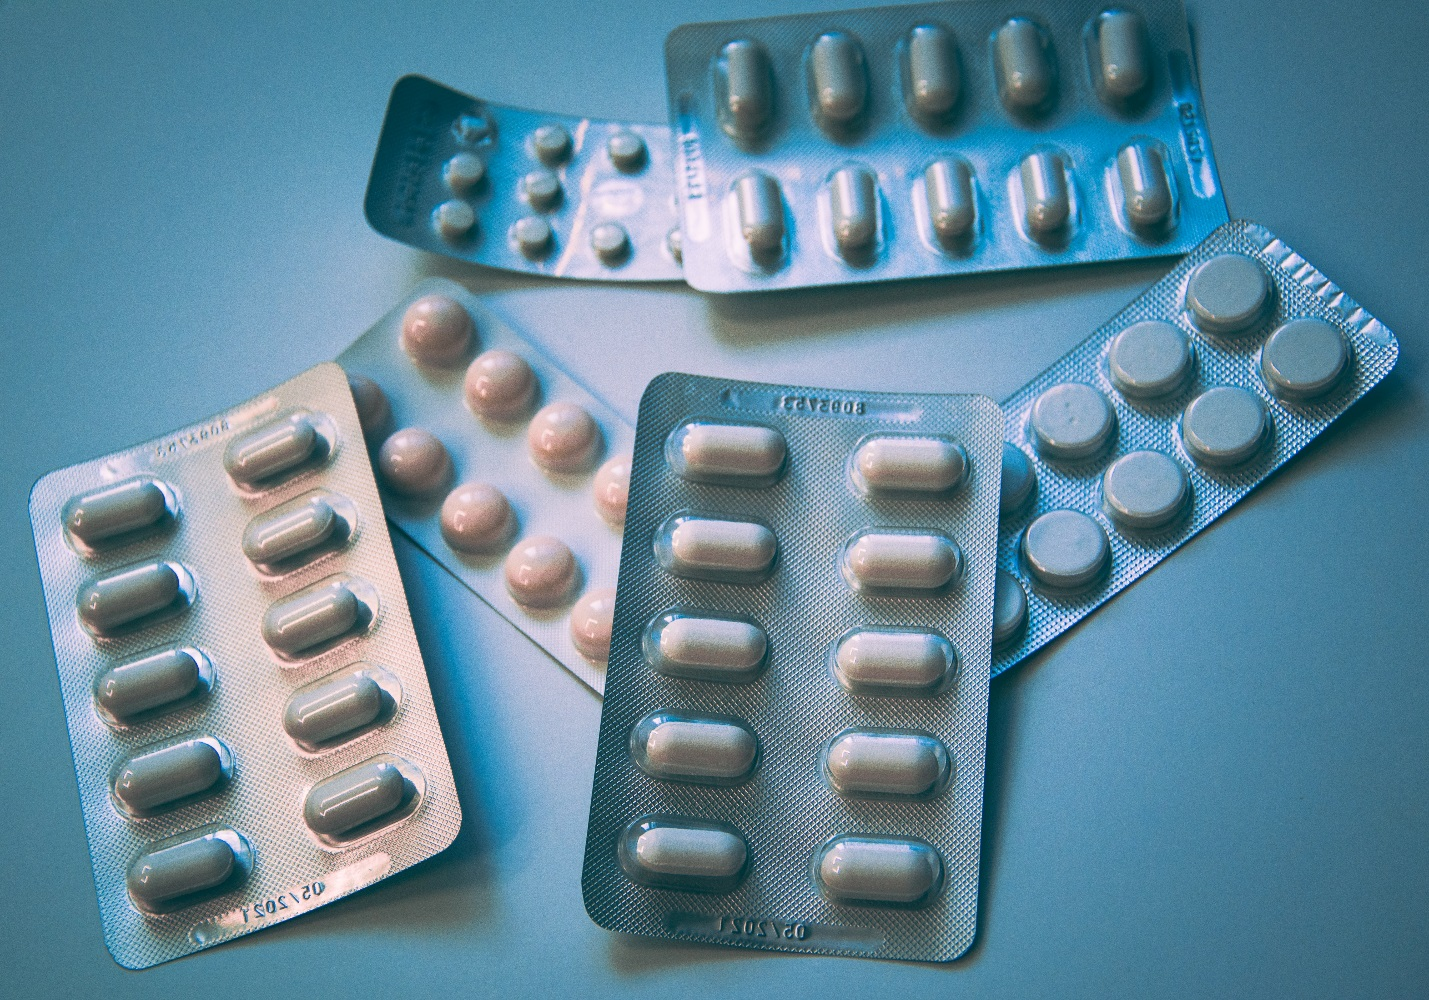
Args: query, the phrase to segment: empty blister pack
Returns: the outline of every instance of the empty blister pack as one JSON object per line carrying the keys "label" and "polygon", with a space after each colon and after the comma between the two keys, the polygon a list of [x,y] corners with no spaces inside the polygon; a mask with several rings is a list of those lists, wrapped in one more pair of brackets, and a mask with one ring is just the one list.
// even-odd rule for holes
{"label": "empty blister pack", "polygon": [[1002,0],[974,0],[686,25],[673,31],[665,46],[686,281],[700,290],[720,292],[785,288],[1056,265],[1184,253],[1226,219],[1196,83],[1185,13],[1180,0],[1141,0],[1123,7],[1098,0],[1038,0],[1018,6]]}
{"label": "empty blister pack", "polygon": [[632,428],[459,285],[440,278],[420,283],[408,298],[341,354],[338,360],[354,377],[354,388],[376,456],[377,475],[386,495],[386,515],[417,544],[596,692],[602,691],[629,476]]}
{"label": "empty blister pack", "polygon": [[1161,281],[1004,403],[1006,418],[993,674],[1009,668],[1036,651],[1149,570],[1255,488],[1389,373],[1398,358],[1398,341],[1382,324],[1268,230],[1252,222],[1235,221],[1216,231]]}
{"label": "empty blister pack", "polygon": [[31,514],[107,946],[120,965],[146,967],[280,922],[356,891],[445,849],[458,832],[462,815],[347,379],[329,362],[218,416],[143,445],[47,474],[31,492]]}
{"label": "empty blister pack", "polygon": [[394,85],[364,199],[368,222],[381,234],[417,248],[490,267],[570,278],[640,281],[681,280],[680,239],[674,201],[670,133],[666,126],[613,122],[526,110],[484,102],[418,76],[407,76]]}
{"label": "empty blister pack", "polygon": [[947,961],[967,950],[975,933],[1002,414],[986,397],[834,392],[666,373],[649,384],[641,404],[583,875],[585,908],[597,923],[612,930],[773,950]]}

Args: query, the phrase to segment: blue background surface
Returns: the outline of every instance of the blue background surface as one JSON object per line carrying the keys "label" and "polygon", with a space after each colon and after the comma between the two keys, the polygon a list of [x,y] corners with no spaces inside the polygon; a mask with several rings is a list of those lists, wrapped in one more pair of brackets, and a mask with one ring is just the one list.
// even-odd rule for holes
{"label": "blue background surface", "polygon": [[1232,213],[1265,223],[1397,331],[1403,351],[1397,372],[1281,474],[1136,586],[992,689],[979,940],[965,960],[942,967],[773,955],[620,937],[595,928],[581,908],[579,882],[599,701],[410,544],[397,547],[465,807],[465,830],[449,852],[375,888],[267,932],[139,974],[119,969],[104,950],[26,510],[29,487],[45,471],[137,442],[230,405],[339,352],[425,274],[447,274],[494,296],[494,303],[629,418],[645,381],[665,369],[876,390],[977,391],[1002,399],[1170,268],[1166,261],[735,299],[707,298],[682,287],[614,288],[513,278],[424,257],[370,233],[360,212],[367,171],[391,83],[414,71],[495,101],[634,120],[664,120],[662,38],[680,22],[820,8],[829,2],[727,2],[367,5],[257,3],[243,9],[0,1],[0,566],[6,714],[0,726],[0,967],[11,995],[399,996],[437,988],[449,995],[776,993],[781,996],[1429,996],[1429,614],[1429,534],[1426,530],[1429,197],[1423,117],[1429,20],[1418,3],[1196,2],[1191,10],[1209,126]]}

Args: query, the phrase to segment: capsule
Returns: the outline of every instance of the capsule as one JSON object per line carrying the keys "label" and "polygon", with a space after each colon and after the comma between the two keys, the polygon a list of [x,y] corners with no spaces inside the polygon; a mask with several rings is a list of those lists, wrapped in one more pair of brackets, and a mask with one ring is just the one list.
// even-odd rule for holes
{"label": "capsule", "polygon": [[1050,54],[1050,46],[1040,26],[1029,18],[1015,17],[1004,23],[993,36],[998,87],[1005,106],[1014,113],[1034,111],[1048,102],[1053,93],[1055,73]]}
{"label": "capsule", "polygon": [[135,903],[144,908],[153,909],[167,902],[220,886],[229,880],[237,864],[237,858],[231,845],[224,839],[214,834],[203,834],[177,844],[140,855],[129,867],[126,878],[127,891]]}
{"label": "capsule", "polygon": [[307,462],[318,448],[319,436],[311,419],[303,414],[292,414],[252,432],[230,443],[224,454],[224,467],[234,482],[241,486],[250,487],[279,476]]}
{"label": "capsule", "polygon": [[1024,221],[1028,234],[1037,239],[1044,239],[1055,235],[1065,227],[1070,219],[1071,207],[1063,160],[1059,154],[1051,151],[1040,150],[1031,154],[1022,161],[1019,169],[1024,205]]}
{"label": "capsule", "polygon": [[844,125],[858,117],[864,109],[868,85],[864,54],[858,42],[851,36],[842,32],[830,32],[822,35],[815,41],[810,51],[809,62],[813,104],[817,118],[830,125]]}
{"label": "capsule", "polygon": [[861,255],[873,247],[877,234],[878,208],[878,190],[875,175],[869,170],[860,166],[843,167],[834,173],[829,182],[830,207],[834,241],[839,254],[846,257]]}
{"label": "capsule", "polygon": [[728,892],[735,888],[743,876],[748,859],[748,851],[744,839],[734,828],[724,824],[693,819],[652,817],[635,821],[626,828],[619,841],[617,852],[620,866],[633,881],[644,885],[712,892]]}
{"label": "capsule", "polygon": [[89,631],[98,635],[107,635],[148,616],[173,607],[184,597],[183,580],[189,574],[177,564],[165,561],[153,561],[128,567],[93,580],[82,589],[78,596],[78,610],[81,621]]}
{"label": "capsule", "polygon": [[830,783],[837,792],[845,796],[880,795],[911,797],[922,796],[934,791],[943,783],[949,768],[949,755],[942,743],[929,734],[856,730],[842,733],[830,743],[825,754],[824,767]]}
{"label": "capsule", "polygon": [[1155,228],[1164,225],[1170,217],[1172,206],[1172,196],[1167,175],[1159,148],[1145,143],[1132,143],[1119,150],[1116,162],[1123,195],[1123,205],[1127,219],[1132,226],[1142,228]]}
{"label": "capsule", "polygon": [[194,650],[173,647],[111,668],[101,674],[96,685],[95,696],[98,707],[114,719],[125,721],[148,711],[186,699],[207,683],[204,676],[208,663]]}
{"label": "capsule", "polygon": [[647,660],[657,672],[668,675],[731,682],[747,681],[757,675],[764,663],[768,649],[766,632],[756,624],[740,620],[675,614],[658,619],[648,632],[645,645]]}
{"label": "capsule", "polygon": [[63,513],[65,528],[72,537],[85,546],[92,547],[153,526],[170,514],[168,494],[159,483],[149,477],[138,477],[75,496],[65,506]]}
{"label": "capsule", "polygon": [[1137,96],[1147,85],[1151,73],[1148,53],[1146,25],[1139,13],[1118,10],[1104,12],[1097,19],[1097,48],[1100,89],[1112,102],[1126,102]]}
{"label": "capsule", "polygon": [[734,188],[740,234],[755,256],[771,256],[781,252],[785,237],[784,205],[778,181],[766,173],[754,171],[741,176],[735,181]]}
{"label": "capsule", "polygon": [[758,42],[745,39],[730,42],[722,49],[720,63],[723,71],[725,126],[736,138],[749,138],[759,134],[771,116],[773,105],[772,73],[767,50]]}
{"label": "capsule", "polygon": [[864,486],[873,491],[903,491],[927,493],[945,493],[962,482],[968,467],[966,452],[959,444],[940,437],[889,436],[872,437],[860,444],[854,455],[854,465]]}
{"label": "capsule", "polygon": [[928,121],[934,121],[946,117],[956,105],[960,93],[961,65],[955,41],[951,32],[939,25],[921,25],[913,28],[907,39],[908,89],[905,98],[910,116]]}
{"label": "capsule", "polygon": [[920,694],[937,687],[956,666],[956,654],[950,642],[943,636],[928,630],[878,629],[858,629],[844,636],[835,648],[833,664],[835,675],[841,684],[853,691],[867,690],[888,693]]}
{"label": "capsule", "polygon": [[845,575],[856,589],[876,588],[885,589],[935,590],[947,584],[960,573],[962,560],[960,550],[947,536],[936,532],[893,532],[865,531],[856,536],[845,549],[843,560]]}
{"label": "capsule", "polygon": [[961,159],[951,158],[936,161],[929,165],[924,174],[925,191],[931,227],[937,240],[946,246],[955,245],[966,240],[972,235],[976,221],[976,198],[973,185],[973,173],[968,164]]}
{"label": "capsule", "polygon": [[734,783],[747,777],[753,769],[757,750],[757,742],[753,733],[747,726],[732,720],[701,716],[685,716],[660,711],[646,717],[632,731],[631,752],[639,767],[656,778],[723,784]]}
{"label": "capsule", "polygon": [[342,771],[314,785],[306,796],[303,813],[305,822],[317,835],[335,838],[389,814],[398,808],[406,796],[407,783],[400,769],[388,759],[373,759]]}
{"label": "capsule", "polygon": [[272,604],[264,616],[261,632],[266,643],[281,656],[294,657],[352,630],[358,621],[363,605],[345,583],[338,582],[315,588],[310,588]]}
{"label": "capsule", "polygon": [[726,520],[686,515],[673,518],[661,529],[656,546],[657,556],[666,570],[675,576],[719,579],[760,578],[772,568],[777,548],[775,536],[769,528],[757,522]]}
{"label": "capsule", "polygon": [[299,556],[326,543],[332,536],[340,520],[326,498],[317,496],[305,500],[295,507],[288,505],[255,517],[246,528],[242,540],[242,551],[254,565],[268,565]]}
{"label": "capsule", "polygon": [[817,878],[824,893],[837,902],[867,902],[911,905],[922,901],[934,893],[942,878],[942,861],[936,849],[922,841],[892,837],[842,836],[831,841],[822,849],[816,865]]}
{"label": "capsule", "polygon": [[698,481],[733,481],[743,485],[757,485],[772,482],[782,471],[787,453],[786,439],[778,430],[764,426],[703,422],[696,421],[682,425],[672,433],[666,447],[667,458],[675,472],[683,478]]}
{"label": "capsule", "polygon": [[214,789],[225,776],[226,749],[216,740],[202,738],[189,740],[153,750],[142,751],[123,762],[116,771],[112,788],[114,800],[125,811],[132,814],[142,814],[174,802]]}
{"label": "capsule", "polygon": [[384,692],[374,679],[365,672],[353,671],[327,681],[297,691],[289,699],[283,714],[283,728],[298,743],[316,746],[369,725],[382,713],[385,703]]}

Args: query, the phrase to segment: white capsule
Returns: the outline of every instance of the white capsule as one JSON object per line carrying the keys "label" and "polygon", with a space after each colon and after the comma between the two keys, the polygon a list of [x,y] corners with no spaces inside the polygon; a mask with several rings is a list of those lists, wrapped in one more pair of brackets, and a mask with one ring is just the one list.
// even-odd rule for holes
{"label": "white capsule", "polygon": [[722,118],[727,131],[737,138],[747,139],[757,135],[764,127],[773,111],[773,87],[769,56],[766,49],[758,42],[745,39],[730,42],[722,49],[719,63],[723,86]]}
{"label": "white capsule", "polygon": [[854,589],[902,589],[924,591],[937,590],[956,578],[961,573],[962,559],[960,550],[952,540],[939,532],[892,532],[867,530],[854,537],[845,548],[843,559],[844,574]]}
{"label": "white capsule", "polygon": [[731,719],[658,712],[641,719],[632,732],[630,747],[633,758],[642,769],[656,778],[723,784],[729,784],[746,779],[753,769],[757,752],[757,740],[747,725]]}
{"label": "white capsule", "polygon": [[849,690],[883,693],[924,694],[938,687],[956,666],[956,654],[949,640],[934,632],[913,629],[868,628],[852,631],[839,641],[834,651],[833,667],[836,678]]}
{"label": "white capsule", "polygon": [[744,682],[756,676],[764,664],[768,649],[766,633],[760,626],[748,621],[676,613],[658,618],[647,631],[644,646],[647,661],[654,670],[665,675],[728,682]]}
{"label": "white capsule", "polygon": [[777,548],[775,536],[769,528],[756,522],[717,519],[690,515],[673,517],[663,525],[656,539],[656,554],[663,567],[675,576],[754,582],[763,577],[772,567]]}
{"label": "white capsule", "polygon": [[628,876],[638,884],[710,892],[727,892],[736,887],[743,876],[748,858],[747,845],[739,833],[725,824],[682,818],[651,818],[636,821],[627,827],[618,843],[618,860]]}
{"label": "white capsule", "polygon": [[126,873],[126,887],[130,896],[139,907],[154,912],[172,901],[220,886],[229,881],[239,864],[239,858],[229,841],[244,843],[234,831],[227,829],[213,833],[195,834],[189,839],[141,854],[129,867]]}
{"label": "white capsule", "polygon": [[948,752],[939,740],[928,734],[856,730],[841,734],[831,742],[824,755],[824,767],[830,783],[837,792],[845,796],[878,795],[910,797],[926,795],[939,787],[946,777],[950,764]]}
{"label": "white capsule", "polygon": [[1024,207],[1023,219],[1027,232],[1033,239],[1046,240],[1056,236],[1068,225],[1071,215],[1071,202],[1065,174],[1065,164],[1060,154],[1049,150],[1039,150],[1032,153],[1021,162],[1019,170]]}
{"label": "white capsule", "polygon": [[908,87],[905,99],[909,114],[925,121],[936,121],[948,115],[956,104],[960,93],[961,67],[956,44],[951,32],[939,25],[920,25],[913,28],[907,39]]}
{"label": "white capsule", "polygon": [[92,580],[80,590],[77,600],[79,618],[87,630],[96,635],[107,636],[154,616],[187,608],[192,598],[192,575],[178,563],[167,561],[151,561],[123,568]]}
{"label": "white capsule", "polygon": [[925,493],[944,493],[963,482],[968,466],[966,452],[959,444],[942,437],[920,437],[896,435],[881,435],[867,439],[860,444],[854,455],[854,466],[863,486],[872,491],[905,491]]}
{"label": "white capsule", "polygon": [[763,485],[773,481],[782,471],[787,453],[786,440],[778,430],[760,425],[734,424],[694,421],[682,425],[672,432],[666,444],[666,457],[673,470],[683,478],[694,481],[723,482],[738,485]]}
{"label": "white capsule", "polygon": [[264,640],[277,653],[288,658],[295,658],[353,630],[359,623],[365,609],[363,604],[345,582],[336,581],[307,588],[272,604],[264,615],[261,631]]}
{"label": "white capsule", "polygon": [[1139,13],[1122,10],[1114,10],[1101,13],[1096,20],[1097,49],[1100,89],[1113,103],[1129,101],[1143,91],[1150,79],[1151,71],[1145,22]]}
{"label": "white capsule", "polygon": [[872,902],[910,905],[923,901],[938,888],[942,877],[942,863],[938,852],[929,844],[911,839],[844,836],[831,841],[821,850],[816,866],[817,879],[824,893],[838,902]]}
{"label": "white capsule", "polygon": [[92,547],[106,543],[125,540],[125,536],[153,526],[171,515],[167,488],[149,477],[137,477],[74,496],[66,505],[62,515],[67,532],[82,545]]}
{"label": "white capsule", "polygon": [[876,178],[870,170],[860,166],[849,166],[836,171],[829,181],[829,200],[834,242],[840,256],[849,257],[864,255],[874,244],[877,234],[878,210],[878,190]]}
{"label": "white capsule", "polygon": [[1118,175],[1123,195],[1123,207],[1128,221],[1134,228],[1155,229],[1164,225],[1170,217],[1173,204],[1169,179],[1158,147],[1144,142],[1135,142],[1125,146],[1118,152],[1116,160]]}
{"label": "white capsule", "polygon": [[257,566],[265,566],[296,558],[327,543],[342,522],[325,496],[309,496],[294,504],[285,504],[274,510],[259,515],[252,520],[244,531],[241,546],[246,557]]}
{"label": "white capsule", "polygon": [[217,791],[231,766],[231,756],[226,746],[211,736],[185,740],[155,749],[147,748],[126,759],[113,773],[112,795],[119,808],[128,814],[141,816],[200,794]]}
{"label": "white capsule", "polygon": [[746,242],[754,256],[765,258],[775,256],[782,251],[785,235],[784,204],[778,181],[770,175],[759,171],[753,171],[739,177],[734,183],[734,193],[741,238]]}
{"label": "white capsule", "polygon": [[1050,101],[1055,87],[1055,73],[1050,54],[1050,44],[1039,24],[1027,18],[1015,17],[1004,23],[994,35],[994,50],[998,87],[1005,106],[1014,113],[1025,113],[1039,109]]}
{"label": "white capsule", "polygon": [[224,467],[234,482],[243,487],[253,487],[289,474],[312,459],[321,442],[313,421],[305,414],[293,414],[261,427],[232,441],[225,450],[223,459]]}
{"label": "white capsule", "polygon": [[924,174],[925,192],[931,227],[937,240],[945,246],[955,246],[965,241],[973,234],[977,217],[972,168],[961,158],[947,158],[938,160],[929,165]]}
{"label": "white capsule", "polygon": [[845,125],[860,115],[864,109],[868,85],[864,54],[858,42],[851,36],[840,31],[822,34],[814,43],[808,56],[814,114],[829,130]]}

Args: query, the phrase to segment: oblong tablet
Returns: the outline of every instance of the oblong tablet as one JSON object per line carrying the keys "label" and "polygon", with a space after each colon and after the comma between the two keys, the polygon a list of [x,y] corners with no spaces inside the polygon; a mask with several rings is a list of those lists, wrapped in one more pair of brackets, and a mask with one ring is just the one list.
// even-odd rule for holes
{"label": "oblong tablet", "polygon": [[1255,455],[1268,437],[1270,428],[1269,418],[1259,397],[1247,389],[1229,386],[1219,386],[1206,391],[1192,400],[1183,413],[1181,424],[1182,439],[1188,453],[1198,464],[1215,467],[1226,467],[1241,464]]}
{"label": "oblong tablet", "polygon": [[768,645],[766,631],[752,621],[692,613],[672,612],[656,618],[647,629],[642,643],[647,662],[656,672],[671,676],[736,683],[750,680],[759,674],[766,660]]}
{"label": "oblong tablet", "polygon": [[1005,442],[1003,446],[999,503],[1000,516],[1004,518],[1020,510],[1031,494],[1036,484],[1036,474],[1035,469],[1025,453],[1021,449],[1009,442]]}
{"label": "oblong tablet", "polygon": [[1296,319],[1282,325],[1272,333],[1262,348],[1260,370],[1263,383],[1278,397],[1294,401],[1306,401],[1325,395],[1341,380],[1349,366],[1350,348],[1342,332],[1332,324],[1318,319]]}
{"label": "oblong tablet", "polygon": [[121,722],[163,706],[176,704],[208,689],[210,664],[197,650],[185,648],[170,648],[107,669],[98,679],[95,689],[96,704],[103,713]]}
{"label": "oblong tablet", "polygon": [[846,166],[835,172],[829,182],[830,211],[835,247],[842,256],[855,256],[866,253],[874,244],[877,236],[878,210],[878,190],[876,178],[870,169],[860,166]]}
{"label": "oblong tablet", "polygon": [[280,655],[292,658],[349,632],[358,624],[363,604],[344,582],[339,581],[301,591],[274,603],[264,615],[261,631],[265,642]]}
{"label": "oblong tablet", "polygon": [[950,31],[938,25],[918,25],[911,30],[906,41],[908,80],[905,102],[911,116],[926,121],[936,121],[947,116],[955,106],[960,95],[961,65],[954,37]]}
{"label": "oblong tablet", "polygon": [[124,761],[114,772],[112,792],[116,804],[125,812],[140,815],[174,802],[215,789],[225,777],[226,748],[211,738],[192,739],[155,749],[142,750]]}
{"label": "oblong tablet", "polygon": [[193,578],[180,564],[167,561],[150,561],[121,569],[92,580],[80,590],[77,600],[79,617],[86,628],[96,635],[107,635],[157,613],[177,608],[189,600],[183,585]]}
{"label": "oblong tablet", "polygon": [[843,733],[830,742],[824,754],[824,770],[834,790],[845,796],[881,796],[920,797],[935,792],[944,784],[950,769],[950,758],[947,750],[939,740],[929,734],[872,730],[851,730]]}
{"label": "oblong tablet", "polygon": [[663,524],[656,535],[655,548],[657,558],[666,571],[676,576],[722,580],[733,582],[756,582],[766,576],[772,568],[777,549],[776,537],[766,525],[750,521],[719,519],[690,514],[673,516]]}
{"label": "oblong tablet", "polygon": [[631,757],[641,769],[655,778],[717,784],[731,784],[744,780],[752,773],[758,749],[757,739],[747,724],[735,719],[661,711],[645,716],[632,730],[630,744]]}
{"label": "oblong tablet", "polygon": [[1193,356],[1188,339],[1181,329],[1170,323],[1158,320],[1144,320],[1127,327],[1112,340],[1108,355],[1109,376],[1116,388],[1128,397],[1143,399],[1158,398],[1174,392],[1184,384],[1192,368]]}
{"label": "oblong tablet", "polygon": [[956,669],[956,653],[949,641],[938,633],[923,629],[858,628],[840,638],[834,649],[832,665],[836,679],[846,688],[855,692],[915,695],[932,692]]}
{"label": "oblong tablet", "polygon": [[617,846],[618,862],[629,878],[640,885],[720,893],[732,891],[743,878],[748,860],[748,850],[744,839],[735,828],[724,823],[679,817],[646,817],[630,823],[622,833]]}
{"label": "oblong tablet", "polygon": [[391,813],[401,805],[406,795],[406,780],[397,765],[389,760],[380,758],[367,761],[340,772],[314,785],[305,797],[303,815],[309,828],[321,836],[338,837]]}
{"label": "oblong tablet", "polygon": [[217,887],[228,881],[237,865],[237,858],[233,849],[227,841],[213,834],[201,834],[189,840],[142,854],[130,866],[126,875],[126,887],[131,898],[142,908],[151,909],[176,899]]}
{"label": "oblong tablet", "polygon": [[1123,10],[1102,12],[1096,19],[1098,89],[1114,103],[1129,101],[1141,93],[1147,86],[1151,73],[1146,26],[1141,14]]}
{"label": "oblong tablet", "polygon": [[699,421],[693,421],[677,427],[667,439],[665,450],[667,460],[675,474],[689,480],[724,483],[732,485],[762,485],[774,482],[783,470],[787,452],[787,444],[781,431],[766,426]]}
{"label": "oblong tablet", "polygon": [[751,138],[761,131],[772,114],[773,104],[773,84],[769,57],[766,49],[757,41],[742,39],[727,43],[721,51],[719,65],[723,83],[722,122],[726,130],[737,138]]}
{"label": "oblong tablet", "polygon": [[1028,607],[1027,597],[1020,580],[1012,574],[999,568],[995,576],[992,643],[994,647],[1006,645],[1020,635],[1027,621]]}
{"label": "oblong tablet", "polygon": [[862,486],[872,491],[904,491],[926,493],[941,493],[951,490],[962,482],[967,472],[968,462],[965,450],[957,443],[946,438],[931,436],[879,435],[863,440],[853,455],[853,465]]}
{"label": "oblong tablet", "polygon": [[930,898],[940,886],[943,870],[941,858],[936,849],[923,841],[894,837],[841,836],[830,841],[820,850],[815,866],[816,878],[823,893],[835,901],[855,903],[865,902],[913,905]]}
{"label": "oblong tablet", "polygon": [[1128,222],[1135,228],[1154,229],[1165,225],[1171,216],[1173,201],[1169,178],[1159,148],[1149,143],[1137,142],[1123,146],[1116,156],[1117,170],[1123,196],[1123,208]]}
{"label": "oblong tablet", "polygon": [[827,128],[845,125],[860,115],[864,109],[868,85],[864,54],[858,42],[847,33],[836,31],[818,36],[810,50],[809,64],[811,99],[816,118]]}
{"label": "oblong tablet", "polygon": [[371,676],[359,670],[346,672],[330,680],[301,689],[290,696],[283,714],[283,726],[288,735],[301,744],[319,745],[369,725],[381,714],[385,706],[384,692]]}
{"label": "oblong tablet", "polygon": [[231,442],[224,451],[224,467],[234,482],[243,487],[251,487],[276,478],[304,464],[314,456],[320,439],[313,421],[307,414],[295,413],[266,425]]}
{"label": "oblong tablet", "polygon": [[966,161],[959,158],[946,158],[935,161],[926,168],[924,175],[925,192],[931,228],[936,239],[945,246],[957,245],[967,240],[974,232],[977,218],[973,171]]}
{"label": "oblong tablet", "polygon": [[740,235],[755,257],[771,257],[782,251],[785,235],[784,205],[779,183],[773,176],[759,171],[752,171],[737,178],[733,186]]}
{"label": "oblong tablet", "polygon": [[1058,152],[1038,149],[1021,161],[1019,169],[1024,206],[1023,219],[1028,234],[1034,239],[1043,240],[1055,236],[1067,226],[1071,216],[1071,204],[1064,160]]}
{"label": "oblong tablet", "polygon": [[1101,452],[1114,437],[1117,427],[1116,413],[1110,402],[1100,390],[1082,383],[1063,383],[1045,390],[1038,398],[1031,411],[1030,420],[1038,451],[1049,458],[1071,460],[1088,458]]}
{"label": "oblong tablet", "polygon": [[962,555],[957,545],[943,533],[932,531],[884,531],[868,529],[856,535],[845,547],[842,563],[845,577],[855,589],[892,589],[926,591],[937,590],[956,578],[962,570]]}
{"label": "oblong tablet", "polygon": [[1185,512],[1191,489],[1189,479],[1181,465],[1169,456],[1149,449],[1124,454],[1109,465],[1102,478],[1102,488],[1105,512],[1121,527],[1133,529],[1152,529],[1164,526]]}
{"label": "oblong tablet", "polygon": [[320,546],[331,538],[340,520],[325,496],[312,496],[295,507],[288,505],[255,517],[244,531],[241,546],[246,557],[256,565],[266,565],[293,558]]}
{"label": "oblong tablet", "polygon": [[1193,270],[1187,283],[1186,302],[1198,327],[1210,333],[1226,335],[1244,332],[1260,320],[1270,303],[1272,289],[1266,272],[1258,262],[1242,254],[1224,253],[1205,261]]}
{"label": "oblong tablet", "polygon": [[1110,544],[1103,528],[1096,520],[1078,511],[1058,509],[1043,514],[1033,521],[1023,536],[1021,550],[1024,563],[1036,582],[1054,590],[1075,590],[1090,585],[1102,576],[1111,560]]}
{"label": "oblong tablet", "polygon": [[65,527],[70,536],[85,546],[94,547],[155,525],[171,515],[168,492],[154,478],[138,477],[77,495],[66,503],[62,515]]}
{"label": "oblong tablet", "polygon": [[1055,85],[1055,70],[1052,62],[1050,43],[1041,27],[1029,18],[1014,17],[1003,24],[994,35],[994,51],[998,89],[1005,106],[1014,113],[1024,113],[1038,109],[1051,100]]}

